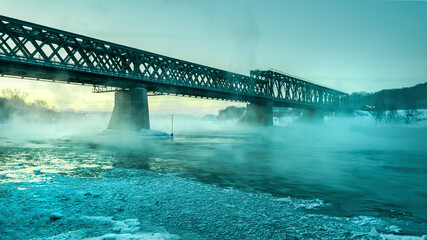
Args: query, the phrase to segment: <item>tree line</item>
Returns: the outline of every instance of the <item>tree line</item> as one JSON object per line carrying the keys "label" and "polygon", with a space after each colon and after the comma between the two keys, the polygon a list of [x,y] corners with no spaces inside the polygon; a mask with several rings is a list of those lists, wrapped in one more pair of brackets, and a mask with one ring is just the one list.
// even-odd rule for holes
{"label": "tree line", "polygon": [[357,92],[350,94],[349,99],[349,108],[355,110],[361,109],[366,106],[372,106],[370,107],[380,108],[384,110],[395,110],[402,109],[400,110],[419,109],[427,109],[427,82],[415,86],[397,89],[389,89],[383,90],[373,93]]}
{"label": "tree line", "polygon": [[14,116],[20,116],[33,119],[42,117],[44,119],[52,119],[55,115],[56,111],[53,107],[49,107],[46,101],[38,99],[32,102],[27,102],[28,93],[24,92],[19,89],[0,89],[0,122],[6,121],[10,119]]}

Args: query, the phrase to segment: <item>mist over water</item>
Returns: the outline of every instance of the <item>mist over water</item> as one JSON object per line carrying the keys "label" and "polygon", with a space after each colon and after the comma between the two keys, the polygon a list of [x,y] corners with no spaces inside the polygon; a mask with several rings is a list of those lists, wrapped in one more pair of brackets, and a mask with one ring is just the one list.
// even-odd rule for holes
{"label": "mist over water", "polygon": [[398,125],[355,124],[346,119],[334,119],[324,125],[297,125],[251,128],[221,125],[207,130],[195,129],[187,129],[177,133],[174,141],[162,145],[162,151],[144,161],[140,159],[134,161],[131,155],[124,164],[134,163],[138,167],[166,172],[171,172],[204,182],[240,188],[248,190],[257,190],[270,193],[277,196],[289,196],[306,199],[318,198],[333,203],[328,210],[331,215],[350,216],[359,214],[376,215],[397,211],[404,216],[408,214],[422,218],[421,221],[427,221],[427,189],[424,185],[427,181],[427,150],[425,146],[427,135],[427,128]]}
{"label": "mist over water", "polygon": [[[143,132],[123,132],[107,130],[108,118],[102,115],[90,115],[77,119],[62,120],[51,123],[34,123],[17,120],[0,125],[0,180],[2,184],[41,181],[42,174],[58,174],[78,178],[97,178],[114,169],[145,170],[163,173],[222,187],[231,187],[245,192],[268,193],[280,199],[288,197],[319,202],[323,206],[304,209],[309,213],[340,217],[370,216],[397,222],[401,234],[418,235],[426,234],[427,214],[427,149],[425,145],[427,138],[427,127],[420,125],[376,124],[372,122],[364,122],[356,118],[331,118],[322,125],[307,125],[291,124],[284,126],[260,127],[244,127],[231,122],[208,121],[188,116],[174,116],[174,138],[148,136]],[[152,129],[171,133],[171,115],[152,115],[151,120]]]}

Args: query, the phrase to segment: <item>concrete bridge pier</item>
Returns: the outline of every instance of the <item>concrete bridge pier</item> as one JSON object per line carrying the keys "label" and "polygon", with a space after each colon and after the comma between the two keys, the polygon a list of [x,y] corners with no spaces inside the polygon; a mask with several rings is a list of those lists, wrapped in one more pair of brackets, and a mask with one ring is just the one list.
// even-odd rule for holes
{"label": "concrete bridge pier", "polygon": [[302,123],[306,123],[323,124],[324,122],[324,111],[322,110],[316,109],[304,109],[301,113],[299,117],[298,116],[297,121]]}
{"label": "concrete bridge pier", "polygon": [[266,101],[264,102],[254,102],[247,104],[247,106],[245,111],[239,121],[240,123],[252,125],[256,125],[269,126],[273,125],[273,105],[271,101]]}
{"label": "concrete bridge pier", "polygon": [[115,102],[114,107],[108,128],[110,129],[123,130],[127,130],[136,131],[142,128],[146,129],[150,129],[149,114],[147,91],[147,88],[138,87],[140,88],[133,88],[129,90],[117,91],[115,93]]}

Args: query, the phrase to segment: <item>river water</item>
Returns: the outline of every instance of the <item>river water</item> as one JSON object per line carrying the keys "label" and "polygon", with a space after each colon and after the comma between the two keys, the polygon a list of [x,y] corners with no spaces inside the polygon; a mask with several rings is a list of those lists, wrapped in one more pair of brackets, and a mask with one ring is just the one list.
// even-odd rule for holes
{"label": "river water", "polygon": [[[165,232],[171,235],[161,235],[159,239],[219,239],[228,238],[232,239],[287,238],[361,238],[387,236],[393,239],[400,235],[420,236],[427,233],[427,126],[359,124],[356,119],[332,120],[323,125],[296,125],[251,128],[221,123],[205,123],[192,120],[176,118],[174,138],[146,136],[146,132],[130,133],[103,130],[104,124],[71,126],[66,123],[48,125],[6,124],[0,125],[0,155],[1,209],[14,209],[15,214],[21,214],[22,227],[14,228],[9,219],[10,215],[0,213],[0,239],[37,238],[52,237],[65,231],[62,227],[60,231],[36,230],[47,221],[36,207],[41,202],[53,203],[48,209],[54,211],[83,211],[79,205],[82,199],[76,199],[68,208],[50,198],[35,200],[34,196],[61,192],[71,182],[75,185],[113,186],[118,183],[105,176],[119,172],[125,185],[141,179],[136,175],[135,170],[145,177],[151,173],[176,181],[172,184],[190,186],[197,183],[210,188],[201,192],[200,199],[207,192],[219,192],[208,198],[213,201],[224,197],[223,191],[231,188],[239,198],[224,206],[235,206],[239,200],[258,198],[252,196],[268,196],[269,201],[285,203],[289,206],[296,206],[291,217],[298,216],[298,220],[313,216],[320,217],[313,222],[324,221],[328,229],[343,228],[343,224],[332,221],[350,221],[348,228],[356,230],[348,232],[325,232],[311,223],[305,233],[297,229],[300,223],[287,230],[272,225],[266,230],[257,229],[257,233],[233,229],[225,230],[218,227],[218,217],[210,219],[202,213],[193,216],[208,225],[217,225],[216,230],[195,227],[193,218],[190,225],[173,228],[167,217],[158,212],[156,216],[160,221],[151,220],[150,226],[163,225],[162,231],[155,229],[150,231]],[[168,118],[158,117],[152,121],[153,128],[168,131]],[[104,215],[120,220],[130,218],[118,215],[113,211],[94,213],[86,208],[84,215]],[[266,208],[261,202],[247,203],[256,209],[246,211],[259,211]],[[133,202],[130,198],[143,193],[128,191],[127,202]],[[293,225],[289,220],[285,221],[283,216],[270,221],[276,222],[282,219],[284,224]],[[175,200],[174,193],[177,189],[172,186],[168,193]],[[14,198],[28,198],[18,206]],[[100,193],[105,202],[115,202],[115,198],[108,199]],[[86,233],[75,238],[96,236]],[[173,210],[173,215],[187,208]],[[237,231],[243,235],[226,235]],[[129,216],[133,210],[122,210]],[[238,214],[238,221],[246,220]],[[34,236],[28,233],[34,227]],[[97,235],[107,234],[107,229]],[[90,204],[97,205],[96,198]],[[143,214],[157,211],[152,209]],[[131,216],[140,220],[141,216]]]}

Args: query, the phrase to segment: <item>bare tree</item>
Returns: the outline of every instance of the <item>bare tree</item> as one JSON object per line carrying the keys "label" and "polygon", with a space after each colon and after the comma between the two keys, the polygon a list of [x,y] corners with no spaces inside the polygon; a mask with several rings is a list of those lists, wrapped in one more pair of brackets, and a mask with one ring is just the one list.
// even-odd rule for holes
{"label": "bare tree", "polygon": [[388,107],[387,117],[386,115],[386,121],[389,123],[393,123],[391,122],[397,123],[397,118],[398,114],[397,113],[397,109],[395,105],[394,104]]}
{"label": "bare tree", "polygon": [[418,111],[415,109],[407,109],[405,112],[406,117],[405,119],[405,123],[408,124],[413,121],[417,121],[417,119]]}
{"label": "bare tree", "polygon": [[1,89],[0,93],[0,97],[1,97],[9,99],[19,99],[23,101],[25,101],[29,94],[25,92],[20,90],[21,89]]}

